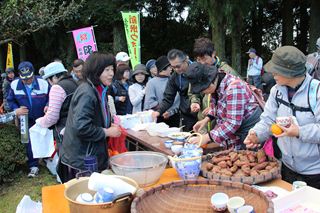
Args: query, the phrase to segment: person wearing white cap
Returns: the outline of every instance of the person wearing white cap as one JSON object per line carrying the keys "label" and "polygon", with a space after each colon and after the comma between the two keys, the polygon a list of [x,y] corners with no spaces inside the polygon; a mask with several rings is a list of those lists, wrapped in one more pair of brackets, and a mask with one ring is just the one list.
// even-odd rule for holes
{"label": "person wearing white cap", "polygon": [[69,106],[71,101],[72,96],[78,85],[72,77],[72,76],[68,75],[67,71],[62,63],[58,62],[53,62],[49,64],[44,68],[44,73],[42,78],[48,81],[52,87],[49,94],[49,103],[46,114],[42,118],[37,119],[37,124],[38,122],[42,128],[48,128],[54,126],[53,131],[54,129],[54,136],[56,140],[57,144],[57,149],[61,145],[62,139],[61,131],[65,126],[67,118]]}
{"label": "person wearing white cap", "polygon": [[116,55],[116,63],[118,67],[120,64],[124,64],[129,66],[130,58],[126,52],[118,52]]}

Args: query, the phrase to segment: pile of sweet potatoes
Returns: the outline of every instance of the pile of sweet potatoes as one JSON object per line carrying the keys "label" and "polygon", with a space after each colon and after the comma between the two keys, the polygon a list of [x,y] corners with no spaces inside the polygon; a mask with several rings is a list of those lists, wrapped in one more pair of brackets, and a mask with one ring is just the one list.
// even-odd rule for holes
{"label": "pile of sweet potatoes", "polygon": [[248,151],[243,151],[237,152],[233,151],[229,152],[224,152],[215,156],[205,164],[206,171],[210,171],[223,176],[233,176],[237,177],[250,176],[254,176],[258,175],[267,174],[273,169],[279,166],[277,161],[270,161],[263,150],[259,150],[258,152]]}

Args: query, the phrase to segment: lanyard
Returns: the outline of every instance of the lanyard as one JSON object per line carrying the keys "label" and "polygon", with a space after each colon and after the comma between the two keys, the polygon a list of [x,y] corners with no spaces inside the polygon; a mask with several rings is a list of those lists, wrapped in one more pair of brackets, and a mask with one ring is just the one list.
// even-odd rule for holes
{"label": "lanyard", "polygon": [[106,86],[101,85],[102,89],[103,88],[101,100],[102,102],[104,112],[105,110],[106,120],[106,124],[108,127],[109,121],[109,114],[107,110],[107,95],[108,87]]}
{"label": "lanyard", "polygon": [[31,108],[32,106],[32,95],[31,94],[33,90],[33,83],[32,83],[30,88],[28,85],[24,85],[26,90],[27,94],[30,104]]}

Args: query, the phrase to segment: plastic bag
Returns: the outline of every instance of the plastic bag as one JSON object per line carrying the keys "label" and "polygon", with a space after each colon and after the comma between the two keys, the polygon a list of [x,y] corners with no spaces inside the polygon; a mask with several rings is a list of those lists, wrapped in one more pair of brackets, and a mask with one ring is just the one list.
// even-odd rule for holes
{"label": "plastic bag", "polygon": [[46,162],[46,166],[52,175],[57,175],[56,169],[59,159],[58,155],[56,152],[53,157],[46,159],[43,160]]}
{"label": "plastic bag", "polygon": [[274,157],[273,141],[271,136],[268,140],[267,139],[263,147],[264,152],[265,150],[266,155],[268,155],[270,157]]}
{"label": "plastic bag", "polygon": [[108,149],[109,157],[122,153],[127,151],[127,149],[125,143],[126,138],[127,134],[127,132],[124,128],[120,126],[121,134],[120,136],[115,138],[116,137],[109,137],[108,140]]}
{"label": "plastic bag", "polygon": [[31,145],[34,159],[35,158],[43,158],[50,157],[53,153],[55,150],[53,136],[53,131],[48,129],[49,128],[43,128],[38,124],[36,122],[36,124],[32,126],[29,130],[30,136]]}
{"label": "plastic bag", "polygon": [[16,213],[42,213],[42,203],[38,201],[38,202],[31,200],[30,196],[26,195],[24,195],[24,196],[18,205],[16,209]]}

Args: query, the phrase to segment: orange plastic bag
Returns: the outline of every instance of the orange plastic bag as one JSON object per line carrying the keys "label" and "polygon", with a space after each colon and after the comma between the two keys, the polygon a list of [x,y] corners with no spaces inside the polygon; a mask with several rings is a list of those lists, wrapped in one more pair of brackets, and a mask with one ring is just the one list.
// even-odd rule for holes
{"label": "orange plastic bag", "polygon": [[107,142],[108,146],[108,151],[109,157],[122,153],[127,151],[127,149],[125,143],[126,138],[127,134],[127,132],[124,128],[120,126],[121,134],[119,137],[109,137]]}

